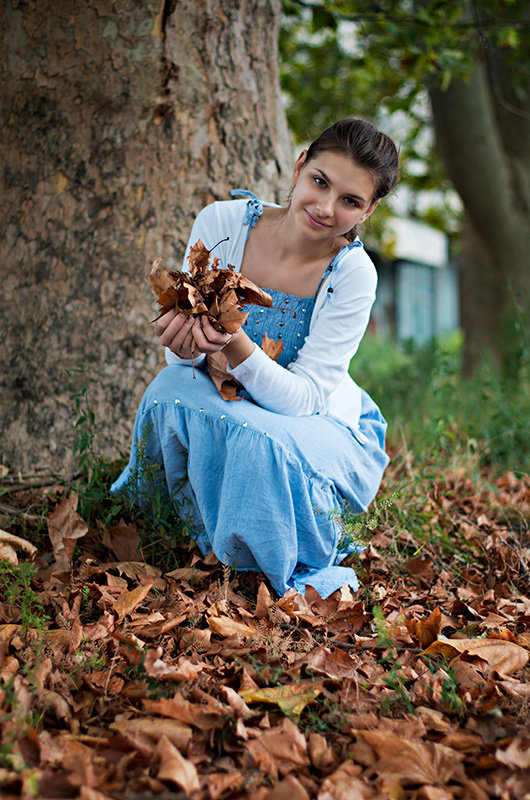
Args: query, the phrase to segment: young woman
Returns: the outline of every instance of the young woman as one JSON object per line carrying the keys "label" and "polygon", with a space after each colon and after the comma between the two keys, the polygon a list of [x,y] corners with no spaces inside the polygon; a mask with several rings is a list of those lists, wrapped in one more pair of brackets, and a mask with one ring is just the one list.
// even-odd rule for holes
{"label": "young woman", "polygon": [[[199,213],[192,228],[183,268],[191,246],[200,238],[209,250],[224,237],[230,237],[214,250],[224,268],[230,264],[273,296],[273,309],[249,305],[249,316],[239,331],[231,335],[216,331],[205,316],[193,319],[169,310],[156,323],[155,332],[166,349],[167,365],[148,387],[137,414],[130,463],[112,488],[139,500],[149,494],[145,464],[160,465],[161,484],[204,555],[212,549],[220,560],[239,570],[262,570],[280,596],[291,587],[302,591],[310,583],[324,598],[345,583],[357,589],[355,571],[339,565],[354,545],[341,540],[340,514],[346,503],[355,511],[365,510],[377,492],[388,458],[384,449],[386,424],[373,400],[349,378],[348,367],[366,329],[377,283],[376,271],[355,231],[372,214],[380,199],[395,187],[398,177],[398,153],[391,139],[363,120],[347,119],[333,124],[297,157],[292,176],[293,189],[287,207],[263,203],[248,191],[233,192],[250,198],[212,203]],[[206,355],[222,349],[232,374],[245,388],[245,400],[230,402],[223,400],[206,372]],[[282,341],[285,347],[276,364],[260,347],[263,334]]]}

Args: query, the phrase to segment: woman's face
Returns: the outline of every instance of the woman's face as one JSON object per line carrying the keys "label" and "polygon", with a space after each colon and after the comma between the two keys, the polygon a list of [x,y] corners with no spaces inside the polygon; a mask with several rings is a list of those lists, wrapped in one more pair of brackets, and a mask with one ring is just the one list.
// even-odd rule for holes
{"label": "woman's face", "polygon": [[303,151],[296,161],[292,178],[294,186],[290,209],[294,216],[297,228],[303,234],[317,240],[342,236],[358,224],[362,223],[374,210],[378,201],[372,203],[375,185],[372,175],[364,168],[345,155],[332,151],[324,151],[306,163],[306,151]]}

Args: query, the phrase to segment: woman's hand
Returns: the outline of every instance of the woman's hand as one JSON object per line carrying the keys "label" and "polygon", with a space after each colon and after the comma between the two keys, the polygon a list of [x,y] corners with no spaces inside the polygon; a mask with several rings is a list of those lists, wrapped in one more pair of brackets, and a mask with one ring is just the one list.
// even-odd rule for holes
{"label": "woman's hand", "polygon": [[181,314],[172,309],[157,320],[154,327],[155,334],[159,337],[161,344],[183,359],[191,359],[202,353],[212,353],[220,350],[230,342],[233,335],[216,331],[203,314],[200,318]]}
{"label": "woman's hand", "polygon": [[194,349],[195,343],[191,333],[191,329],[193,325],[193,318],[176,312],[175,309],[171,309],[159,318],[154,325],[154,330],[162,345],[168,348],[179,357],[187,359],[191,359],[196,353]]}
{"label": "woman's hand", "polygon": [[235,334],[230,334],[218,331],[211,325],[206,314],[201,314],[200,317],[196,317],[192,330],[192,334],[196,347],[197,352],[210,354],[216,352],[222,349],[231,341]]}

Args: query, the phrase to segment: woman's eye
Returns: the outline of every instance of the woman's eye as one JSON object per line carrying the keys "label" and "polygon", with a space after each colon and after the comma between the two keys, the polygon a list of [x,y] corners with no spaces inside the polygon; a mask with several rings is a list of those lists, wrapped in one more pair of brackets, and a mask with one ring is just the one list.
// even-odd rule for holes
{"label": "woman's eye", "polygon": [[356,200],[350,197],[346,197],[345,200],[345,201],[348,206],[355,207],[358,205]]}
{"label": "woman's eye", "polygon": [[317,185],[322,187],[326,186],[326,183],[324,179],[316,175],[314,179],[317,184]]}

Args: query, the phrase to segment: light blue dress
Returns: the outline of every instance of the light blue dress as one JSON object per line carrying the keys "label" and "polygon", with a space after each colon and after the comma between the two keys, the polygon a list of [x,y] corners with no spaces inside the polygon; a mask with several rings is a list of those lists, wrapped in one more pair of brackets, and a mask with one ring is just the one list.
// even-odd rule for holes
{"label": "light blue dress", "polygon": [[[339,564],[357,545],[345,541],[339,517],[345,505],[358,512],[365,510],[377,492],[388,458],[384,449],[386,423],[374,401],[363,391],[359,428],[355,431],[327,415],[287,416],[264,409],[247,398],[230,402],[223,400],[205,370],[172,363],[161,371],[146,390],[136,417],[130,462],[111,490],[125,493],[131,501],[148,507],[154,489],[152,479],[186,522],[203,555],[212,550],[221,561],[238,570],[262,570],[280,596],[292,587],[302,592],[309,583],[325,598],[344,583],[356,590],[358,583],[354,570]],[[285,343],[279,362],[283,367],[295,360],[308,332],[315,297],[303,298],[271,290],[274,309],[252,306],[244,328],[251,339],[260,345],[264,333]]]}

